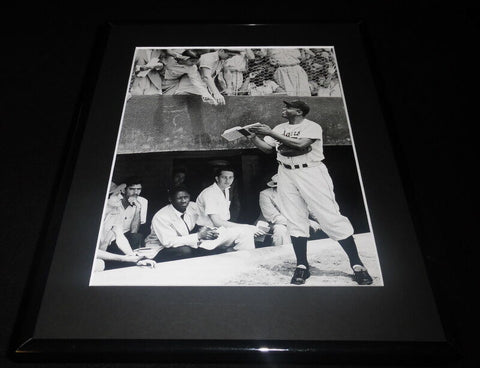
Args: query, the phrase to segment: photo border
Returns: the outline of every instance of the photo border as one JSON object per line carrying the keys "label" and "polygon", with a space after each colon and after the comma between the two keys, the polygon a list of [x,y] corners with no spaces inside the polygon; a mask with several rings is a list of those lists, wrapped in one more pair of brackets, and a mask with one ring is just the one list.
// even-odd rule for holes
{"label": "photo border", "polygon": [[[290,359],[312,361],[321,357],[328,361],[382,361],[382,357],[389,361],[408,359],[442,361],[452,356],[451,346],[445,338],[432,295],[416,239],[369,68],[359,27],[356,23],[339,24],[265,25],[110,25],[105,50],[94,54],[94,62],[103,59],[87,117],[84,113],[75,124],[76,131],[73,140],[80,150],[73,148],[66,159],[66,166],[55,208],[55,214],[38,249],[38,266],[33,271],[26,292],[27,300],[19,314],[21,319],[12,342],[12,354],[15,359],[103,360],[108,352],[118,353],[113,359],[144,361],[182,361],[186,353],[193,353],[187,360],[234,361],[240,356],[257,361],[268,359],[286,361]],[[98,337],[74,336],[79,329],[91,327],[86,318],[100,320],[106,304],[97,302],[120,294],[127,300],[142,300],[138,308],[147,312],[148,288],[113,288],[103,289],[104,294],[81,286],[85,275],[74,273],[79,265],[91,264],[91,253],[97,242],[80,250],[67,266],[62,260],[70,259],[72,250],[65,245],[96,237],[102,206],[91,207],[88,203],[103,203],[105,185],[96,188],[91,182],[106,183],[112,162],[91,148],[100,146],[102,152],[112,152],[115,146],[112,141],[112,132],[118,131],[120,107],[124,99],[124,90],[108,88],[117,83],[113,71],[123,71],[136,43],[153,44],[154,39],[163,39],[165,44],[185,44],[193,32],[207,44],[238,44],[239,39],[252,39],[240,43],[255,46],[254,40],[261,38],[260,44],[276,45],[325,44],[322,39],[333,39],[339,69],[342,73],[343,96],[349,107],[348,116],[358,122],[351,134],[356,136],[358,147],[358,161],[362,167],[362,180],[367,192],[379,258],[382,264],[384,287],[371,289],[359,288],[338,290],[326,288],[327,299],[342,294],[343,301],[361,301],[359,318],[365,318],[363,306],[382,306],[381,310],[368,315],[369,325],[355,326],[357,338],[340,339],[337,329],[351,326],[329,326],[321,333],[334,336],[330,339],[320,335],[305,339],[261,338],[259,330],[248,339],[239,339],[232,324],[220,332],[217,339],[199,337],[148,339],[119,336],[113,325],[107,330],[98,329],[92,332]],[[60,291],[69,292],[68,298],[89,295],[90,306],[96,304],[98,309],[94,311],[83,306],[70,311],[54,309],[64,297]],[[124,335],[145,328],[145,319],[134,318],[126,322]],[[315,289],[290,288],[288,297],[311,298]],[[79,217],[86,220],[84,238],[74,239],[71,234],[78,226],[73,220]],[[164,297],[175,295],[185,298],[194,289],[177,287],[164,290]],[[282,325],[286,335],[295,336],[297,323]],[[388,330],[401,325],[391,321],[394,317],[403,316],[402,331]],[[340,303],[328,306],[338,314],[346,305]],[[314,306],[321,312],[325,305],[306,304],[309,313]],[[217,294],[232,294],[223,288],[217,288]],[[226,315],[216,315],[216,319],[225,322]],[[108,65],[115,53],[117,63]],[[94,156],[98,168],[90,167]],[[245,311],[237,310],[238,314],[250,317]],[[352,63],[352,53],[356,53],[356,64]],[[88,266],[86,272],[87,286],[90,270]],[[339,315],[332,315],[333,320],[339,322]],[[234,293],[241,294],[245,292],[235,288]],[[217,32],[220,26],[225,32]],[[120,311],[112,311],[117,317]]]}

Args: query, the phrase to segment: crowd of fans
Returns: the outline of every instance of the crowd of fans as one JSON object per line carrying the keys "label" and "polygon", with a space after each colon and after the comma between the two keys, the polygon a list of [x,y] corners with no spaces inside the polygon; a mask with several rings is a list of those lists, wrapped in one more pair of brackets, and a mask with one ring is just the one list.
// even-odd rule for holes
{"label": "crowd of fans", "polygon": [[224,96],[236,96],[241,95],[260,96],[275,95],[341,97],[337,68],[332,49],[326,48],[272,48],[252,49],[228,48],[224,49],[138,49],[135,55],[133,72],[128,95],[180,95],[191,94],[200,95],[203,101],[214,105],[225,104]]}

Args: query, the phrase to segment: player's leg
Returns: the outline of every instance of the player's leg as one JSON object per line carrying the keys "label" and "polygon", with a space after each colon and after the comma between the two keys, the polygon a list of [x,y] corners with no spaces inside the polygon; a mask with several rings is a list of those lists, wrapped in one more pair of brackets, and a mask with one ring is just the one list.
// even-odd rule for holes
{"label": "player's leg", "polygon": [[295,184],[294,173],[283,167],[279,167],[278,176],[278,192],[280,200],[281,211],[287,220],[287,226],[291,239],[297,263],[297,267],[292,278],[291,283],[296,284],[303,284],[310,275],[308,268],[307,249],[307,242],[309,234],[308,209],[306,204]]}
{"label": "player's leg", "polygon": [[309,210],[317,220],[320,225],[322,230],[332,239],[338,241],[348,258],[351,266],[354,272],[356,281],[361,284],[366,284],[371,283],[371,278],[360,259],[356,245],[353,236],[353,228],[348,218],[341,214],[335,198],[333,183],[325,165],[304,169],[299,174],[299,179],[302,183],[301,188],[301,193],[308,204]]}
{"label": "player's leg", "polygon": [[351,268],[354,272],[354,278],[357,283],[361,285],[370,285],[373,281],[366,268],[360,258],[358,252],[353,236],[350,236],[345,239],[338,240],[338,242],[341,246],[347,255],[349,259]]}
{"label": "player's leg", "polygon": [[275,224],[271,227],[273,228],[272,242],[274,246],[281,245],[289,244],[291,243],[291,239],[286,225],[280,224]]}
{"label": "player's leg", "polygon": [[353,228],[348,218],[342,215],[335,199],[333,184],[326,167],[323,165],[298,170],[297,177],[297,185],[301,194],[308,206],[308,210],[317,221],[321,228],[328,236],[334,240],[343,239],[353,234]]}
{"label": "player's leg", "polygon": [[218,230],[218,235],[217,239],[211,240],[206,240],[201,243],[200,248],[211,250],[216,249],[221,250],[225,250],[229,248],[236,250],[243,250],[254,249],[255,247],[253,230],[249,227],[245,226],[239,226],[237,227],[231,227],[227,228],[221,227]]}

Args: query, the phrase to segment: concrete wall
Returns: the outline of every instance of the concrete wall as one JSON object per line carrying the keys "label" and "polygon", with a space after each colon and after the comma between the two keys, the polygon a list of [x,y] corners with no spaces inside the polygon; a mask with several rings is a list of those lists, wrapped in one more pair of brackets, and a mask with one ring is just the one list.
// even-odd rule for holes
{"label": "concrete wall", "polygon": [[[226,150],[246,148],[254,148],[247,140],[231,142],[226,141],[220,135],[224,130],[238,125],[241,126],[259,121],[273,127],[278,124],[285,121],[280,115],[284,100],[292,100],[296,98],[285,96],[264,96],[260,97],[246,96],[226,96],[226,106],[213,106],[202,102],[199,96],[133,96],[127,103],[124,116],[121,135],[118,149],[118,153],[142,153],[153,152],[201,150]],[[346,117],[342,98],[301,97],[312,108],[308,118],[320,124],[324,131],[324,145],[351,145]]]}

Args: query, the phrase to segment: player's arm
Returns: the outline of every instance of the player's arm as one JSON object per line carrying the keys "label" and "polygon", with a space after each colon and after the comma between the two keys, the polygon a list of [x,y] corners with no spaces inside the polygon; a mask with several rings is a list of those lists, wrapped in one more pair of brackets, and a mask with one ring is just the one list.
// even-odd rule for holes
{"label": "player's arm", "polygon": [[230,227],[239,226],[240,224],[226,220],[222,219],[221,216],[220,216],[216,214],[210,214],[208,215],[215,227]]}
{"label": "player's arm", "polygon": [[293,138],[282,135],[282,134],[271,129],[268,125],[262,124],[261,126],[257,126],[248,129],[253,132],[253,133],[271,137],[276,140],[285,145],[292,148],[301,150],[306,148],[312,144],[316,140],[309,138]]}
{"label": "player's arm", "polygon": [[97,253],[96,258],[104,260],[120,261],[125,262],[133,262],[135,263],[139,261],[141,257],[137,255],[133,254],[129,255],[124,255],[116,254],[101,250],[98,250]]}
{"label": "player's arm", "polygon": [[261,236],[266,234],[261,230],[256,227],[257,226],[246,224],[242,224],[229,221],[222,219],[220,216],[213,214],[209,215],[208,215],[213,223],[216,227],[223,227],[227,228],[232,227],[242,227],[246,229],[247,230],[251,231],[253,236]]}
{"label": "player's arm", "polygon": [[275,207],[270,198],[263,190],[259,195],[259,205],[261,212],[264,217],[268,222],[275,223],[275,219],[280,215],[280,213],[276,207]]}
{"label": "player's arm", "polygon": [[216,86],[213,78],[211,74],[211,70],[209,67],[205,67],[201,65],[200,66],[200,74],[208,89],[218,104],[223,105],[225,104],[225,100],[224,98],[218,90]]}
{"label": "player's arm", "polygon": [[254,134],[248,137],[251,142],[258,148],[263,152],[269,154],[273,153],[275,150],[275,148],[267,143],[265,141]]}
{"label": "player's arm", "polygon": [[119,249],[126,255],[133,255],[134,253],[128,240],[125,236],[121,227],[122,226],[114,225],[112,229],[115,234],[115,237],[116,243]]}

